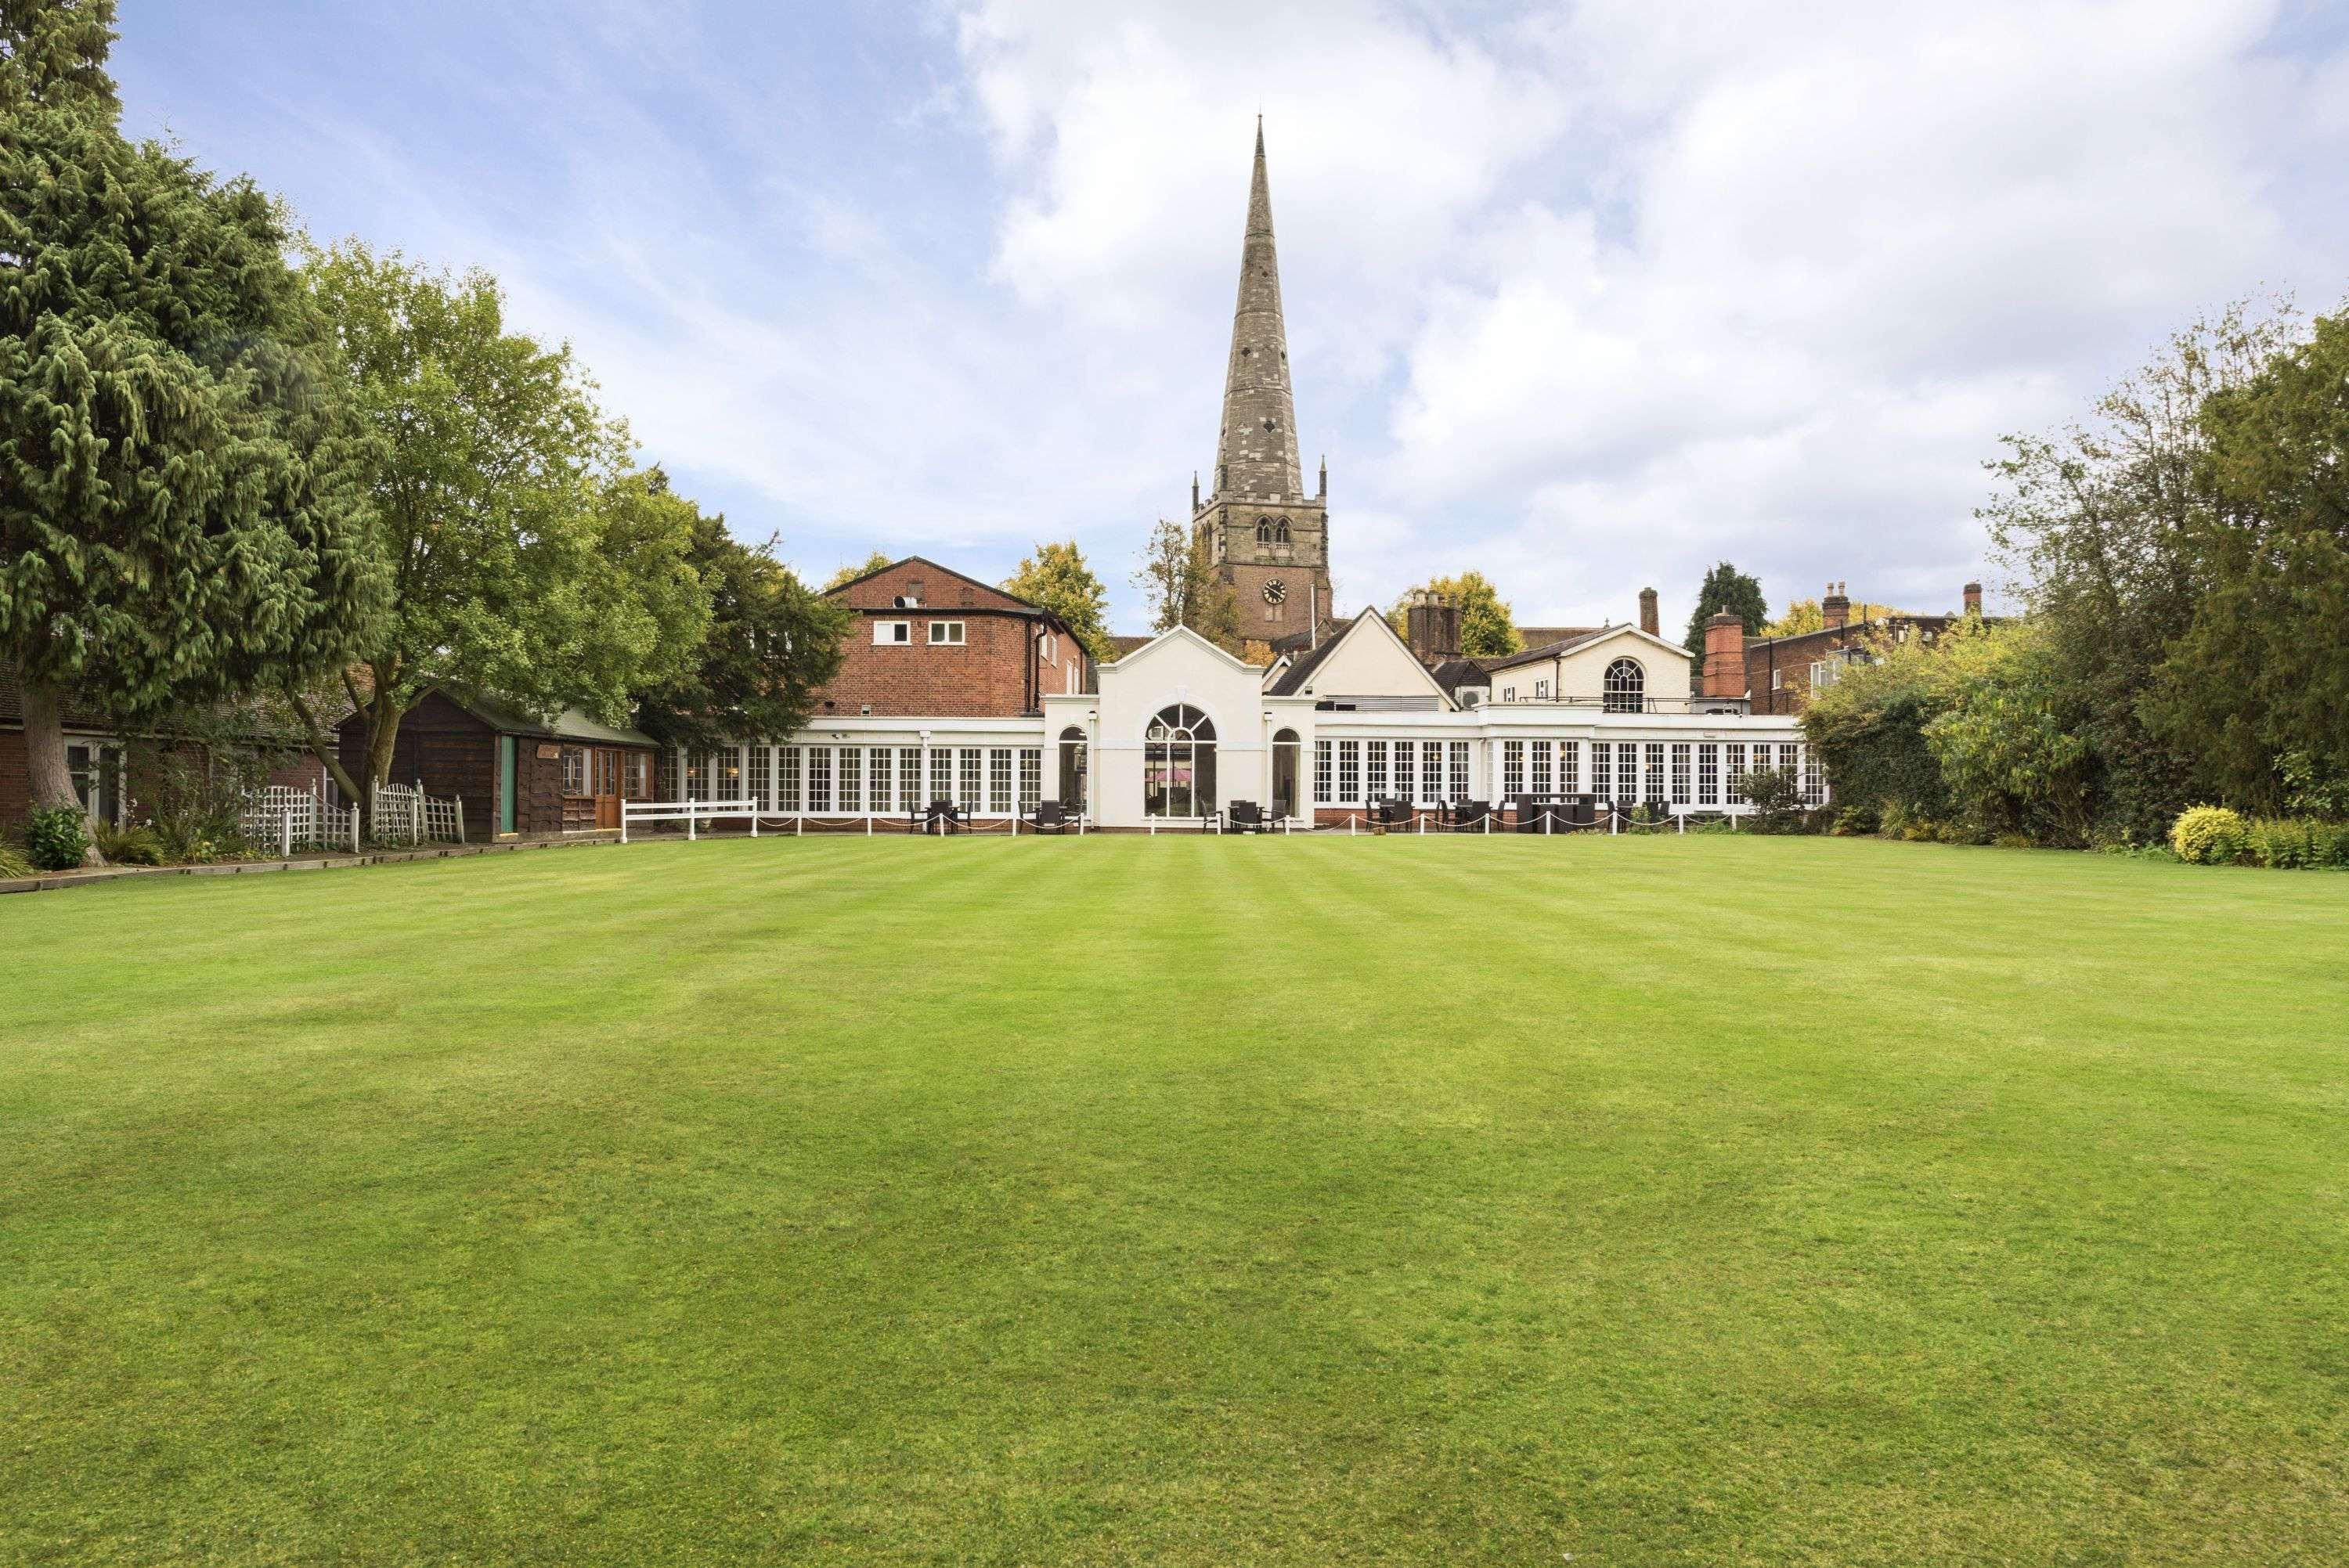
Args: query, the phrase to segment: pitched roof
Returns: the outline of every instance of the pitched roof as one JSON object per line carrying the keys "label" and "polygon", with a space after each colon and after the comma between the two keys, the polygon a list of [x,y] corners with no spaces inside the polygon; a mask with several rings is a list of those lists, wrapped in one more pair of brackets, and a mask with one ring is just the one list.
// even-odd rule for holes
{"label": "pitched roof", "polygon": [[1484,667],[1489,673],[1523,664],[1551,659],[1599,637],[1630,628],[1628,622],[1625,625],[1580,630],[1570,635],[1537,646],[1529,647],[1516,654],[1484,661]]}
{"label": "pitched roof", "polygon": [[1453,689],[1444,686],[1410,651],[1381,612],[1372,605],[1364,609],[1286,669],[1267,689],[1267,696],[1300,696],[1317,670],[1330,657],[1335,650],[1361,629],[1366,620],[1376,623],[1378,632],[1394,643],[1410,659],[1411,664],[1449,699]]}
{"label": "pitched roof", "polygon": [[[910,554],[823,591],[825,596],[836,595],[885,573],[911,564],[934,570],[979,590],[999,596],[1051,622],[1064,631],[1070,630],[1054,611],[1014,593],[922,556]],[[955,606],[958,609],[988,608],[984,606]],[[926,611],[947,607],[925,604]],[[874,610],[868,613],[887,614],[887,610]],[[867,607],[850,606],[862,611]],[[998,613],[1020,614],[1016,611]]]}
{"label": "pitched roof", "polygon": [[1572,626],[1518,626],[1517,630],[1524,646],[1528,649],[1578,637],[1592,632],[1610,629],[1607,627]]}

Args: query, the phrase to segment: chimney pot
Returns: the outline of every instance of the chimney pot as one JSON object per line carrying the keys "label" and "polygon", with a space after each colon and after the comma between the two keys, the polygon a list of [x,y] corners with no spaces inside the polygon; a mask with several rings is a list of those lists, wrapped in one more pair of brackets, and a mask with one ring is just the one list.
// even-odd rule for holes
{"label": "chimney pot", "polygon": [[1963,592],[1964,614],[1970,617],[1978,617],[1982,614],[1982,589],[1980,582],[1969,582],[1964,585]]}

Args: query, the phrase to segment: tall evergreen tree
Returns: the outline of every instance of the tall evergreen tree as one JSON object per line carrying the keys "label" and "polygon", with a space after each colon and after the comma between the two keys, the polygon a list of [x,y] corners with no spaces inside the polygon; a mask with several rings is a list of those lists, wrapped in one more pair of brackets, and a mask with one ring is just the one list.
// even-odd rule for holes
{"label": "tall evergreen tree", "polygon": [[1073,539],[1061,543],[1038,543],[1030,556],[1022,559],[1013,575],[1003,583],[1004,589],[1042,606],[1059,616],[1095,660],[1105,661],[1115,655],[1104,621],[1107,592]]}
{"label": "tall evergreen tree", "polygon": [[1724,613],[1738,614],[1747,636],[1759,634],[1767,617],[1766,605],[1758,580],[1737,570],[1731,562],[1723,560],[1709,571],[1699,591],[1683,644],[1701,662],[1704,655],[1704,627],[1713,615]]}
{"label": "tall evergreen tree", "polygon": [[62,733],[64,707],[77,697],[127,715],[298,677],[338,662],[380,617],[384,583],[357,466],[366,444],[339,403],[329,344],[284,259],[288,235],[275,205],[244,179],[220,180],[155,143],[126,140],[105,58],[112,38],[113,0],[8,0],[0,6],[0,651],[21,689],[33,799],[50,805],[73,801]]}

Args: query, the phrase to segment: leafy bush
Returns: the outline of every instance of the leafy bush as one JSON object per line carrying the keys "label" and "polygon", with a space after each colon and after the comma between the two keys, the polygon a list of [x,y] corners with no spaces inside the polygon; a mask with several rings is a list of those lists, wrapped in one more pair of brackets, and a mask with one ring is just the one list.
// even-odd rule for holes
{"label": "leafy bush", "polygon": [[260,758],[216,747],[208,758],[182,752],[161,758],[153,786],[156,799],[150,823],[167,864],[205,864],[245,852],[241,816],[247,793],[267,776]]}
{"label": "leafy bush", "polygon": [[101,822],[97,828],[96,838],[100,853],[109,861],[125,865],[155,866],[164,863],[163,845],[153,830],[144,825],[120,829]]}
{"label": "leafy bush", "polygon": [[2180,860],[2196,864],[2230,864],[2241,856],[2247,845],[2247,829],[2242,818],[2229,808],[2199,805],[2181,813],[2173,826],[2170,837],[2171,846]]}
{"label": "leafy bush", "polygon": [[1794,769],[1764,769],[1746,772],[1738,779],[1739,792],[1754,808],[1754,828],[1764,832],[1791,832],[1800,830],[1800,785]]}
{"label": "leafy bush", "polygon": [[2309,869],[2349,866],[2349,823],[2326,821],[2310,818],[2263,818],[2251,820],[2244,826],[2244,841],[2240,859],[2271,869]]}
{"label": "leafy bush", "polygon": [[1836,815],[1832,831],[1838,836],[1868,836],[1877,832],[1880,825],[1879,812],[1867,805],[1844,806]]}
{"label": "leafy bush", "polygon": [[151,829],[163,864],[208,864],[241,851],[243,846],[241,833],[226,838],[214,838],[202,819],[191,817],[158,817]]}
{"label": "leafy bush", "polygon": [[36,868],[19,852],[6,844],[0,842],[0,881],[30,878],[36,874]]}
{"label": "leafy bush", "polygon": [[2035,842],[2024,834],[2009,832],[1995,835],[1992,841],[1993,846],[2002,849],[2032,849],[2036,847]]}
{"label": "leafy bush", "polygon": [[48,871],[62,871],[80,867],[90,843],[88,819],[78,806],[36,806],[29,814],[25,832],[29,859],[36,867]]}

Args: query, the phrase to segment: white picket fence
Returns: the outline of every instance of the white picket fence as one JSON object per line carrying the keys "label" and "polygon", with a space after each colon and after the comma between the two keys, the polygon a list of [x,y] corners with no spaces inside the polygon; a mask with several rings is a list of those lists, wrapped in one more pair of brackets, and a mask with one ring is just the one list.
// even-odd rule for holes
{"label": "white picket fence", "polygon": [[328,803],[321,795],[285,786],[270,786],[249,794],[240,816],[243,835],[254,847],[289,857],[297,850],[322,849],[357,851],[359,845],[359,813],[355,806],[347,810]]}
{"label": "white picket fence", "polygon": [[426,795],[419,783],[414,787],[378,783],[372,789],[371,830],[377,842],[388,844],[419,845],[430,841],[464,841],[463,807],[460,798],[438,799]]}

